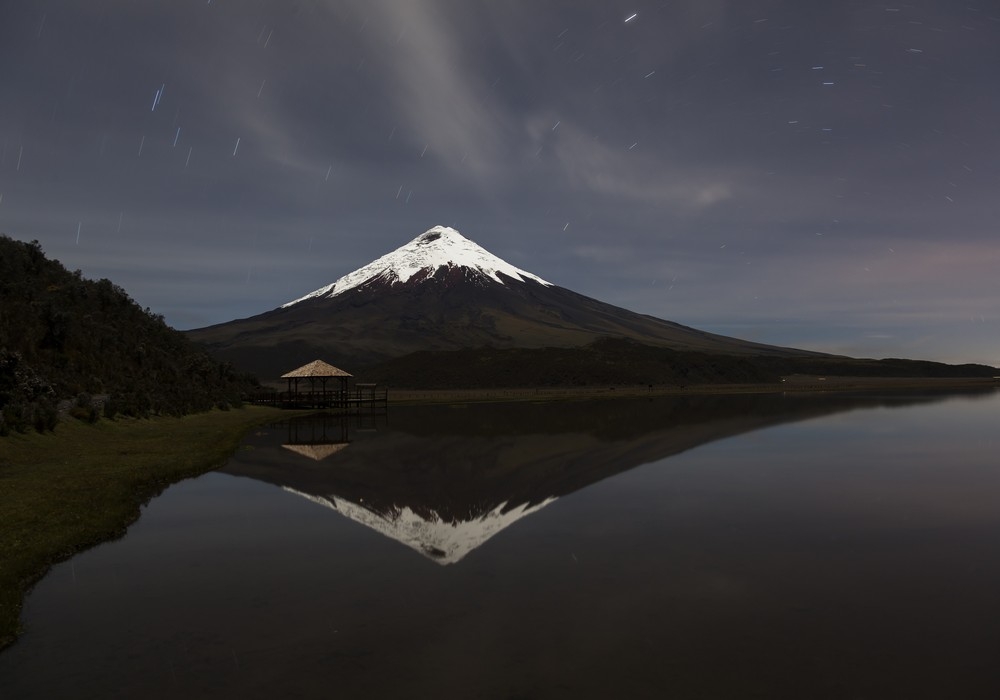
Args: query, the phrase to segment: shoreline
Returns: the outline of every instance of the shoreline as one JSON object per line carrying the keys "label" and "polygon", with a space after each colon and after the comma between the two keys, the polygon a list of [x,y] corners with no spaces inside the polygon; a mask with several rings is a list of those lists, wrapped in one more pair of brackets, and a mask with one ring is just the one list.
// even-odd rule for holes
{"label": "shoreline", "polygon": [[673,396],[784,393],[840,392],[846,391],[983,389],[1000,388],[1000,379],[981,377],[959,378],[855,377],[824,377],[808,375],[792,375],[775,384],[710,384],[647,386],[628,385],[603,387],[564,387],[473,389],[389,389],[388,405],[415,405],[435,403],[537,402],[625,398],[648,398]]}
{"label": "shoreline", "polygon": [[180,418],[120,419],[87,425],[75,419],[64,419],[52,433],[16,433],[0,438],[0,521],[4,524],[0,531],[0,653],[15,642],[25,630],[20,621],[24,598],[54,565],[96,545],[122,537],[141,514],[141,508],[170,485],[208,472],[224,464],[238,447],[245,434],[256,426],[297,413],[248,405],[240,409],[194,414]]}

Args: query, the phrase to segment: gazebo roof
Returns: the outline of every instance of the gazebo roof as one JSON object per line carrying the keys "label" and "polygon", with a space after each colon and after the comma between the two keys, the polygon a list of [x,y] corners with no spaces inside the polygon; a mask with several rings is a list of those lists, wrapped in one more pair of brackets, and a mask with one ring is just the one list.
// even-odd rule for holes
{"label": "gazebo roof", "polygon": [[297,378],[343,377],[353,377],[349,373],[320,360],[316,360],[280,376],[284,379]]}

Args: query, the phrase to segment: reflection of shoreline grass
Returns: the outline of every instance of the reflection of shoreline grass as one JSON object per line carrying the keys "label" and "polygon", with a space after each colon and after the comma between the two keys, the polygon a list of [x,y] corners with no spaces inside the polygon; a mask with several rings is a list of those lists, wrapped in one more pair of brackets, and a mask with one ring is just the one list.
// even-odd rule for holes
{"label": "reflection of shoreline grass", "polygon": [[51,565],[91,546],[119,536],[139,517],[141,505],[176,481],[203,473],[224,463],[238,445],[247,428],[289,414],[273,408],[250,407],[242,410],[220,411],[177,418],[105,421],[89,426],[74,420],[63,421],[53,433],[13,434],[0,440],[0,638],[0,650],[15,641],[23,596]]}

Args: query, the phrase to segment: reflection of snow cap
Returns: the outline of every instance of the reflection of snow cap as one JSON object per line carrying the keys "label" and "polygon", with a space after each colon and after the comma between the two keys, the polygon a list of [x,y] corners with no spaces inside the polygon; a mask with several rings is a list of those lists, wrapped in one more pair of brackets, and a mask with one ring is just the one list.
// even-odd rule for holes
{"label": "reflection of snow cap", "polygon": [[507,502],[501,503],[492,510],[478,517],[465,521],[445,522],[435,513],[427,520],[405,506],[388,515],[382,515],[359,505],[333,495],[327,498],[310,495],[288,487],[281,487],[286,491],[303,497],[318,504],[335,510],[345,516],[409,547],[442,565],[456,563],[496,534],[520,519],[541,509],[557,499],[553,496],[531,507],[525,503],[504,512]]}

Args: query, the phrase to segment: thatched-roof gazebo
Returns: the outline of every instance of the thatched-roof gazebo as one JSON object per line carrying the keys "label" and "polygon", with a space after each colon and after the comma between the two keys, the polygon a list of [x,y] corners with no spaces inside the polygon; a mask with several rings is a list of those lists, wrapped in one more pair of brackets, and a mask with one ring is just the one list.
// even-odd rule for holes
{"label": "thatched-roof gazebo", "polygon": [[[305,401],[314,406],[324,407],[332,405],[345,405],[348,394],[348,380],[353,376],[347,372],[320,360],[316,360],[280,376],[288,381],[288,392],[292,402],[297,404]],[[299,392],[299,382],[303,379],[309,379],[310,388],[308,394],[302,396]],[[340,383],[337,389],[332,388],[328,391],[327,382],[333,378]],[[317,382],[321,385],[319,392],[315,391]]]}

